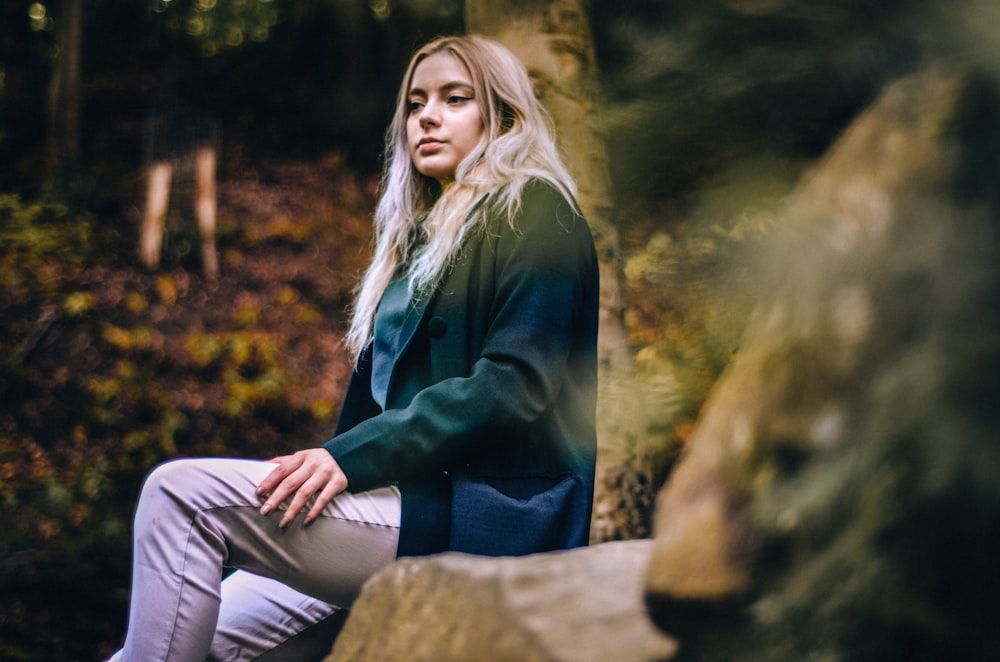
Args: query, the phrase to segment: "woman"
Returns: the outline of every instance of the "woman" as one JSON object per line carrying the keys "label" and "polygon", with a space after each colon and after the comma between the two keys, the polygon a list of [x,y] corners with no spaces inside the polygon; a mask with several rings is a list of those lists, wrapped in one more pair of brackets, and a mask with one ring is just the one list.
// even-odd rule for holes
{"label": "woman", "polygon": [[[535,99],[524,68],[511,53],[496,43],[475,36],[436,40],[415,53],[405,76],[387,141],[387,163],[375,220],[376,252],[359,290],[347,341],[357,361],[335,436],[323,446],[264,462],[222,459],[180,460],[161,465],[146,479],[137,509],[130,625],[120,660],[255,659],[266,651],[289,650],[341,607],[350,605],[366,578],[398,557],[450,550],[492,555],[515,555],[586,545],[593,494],[598,276],[592,238],[573,200],[574,186],[557,153],[546,116]],[[240,569],[219,586],[224,567]]]}

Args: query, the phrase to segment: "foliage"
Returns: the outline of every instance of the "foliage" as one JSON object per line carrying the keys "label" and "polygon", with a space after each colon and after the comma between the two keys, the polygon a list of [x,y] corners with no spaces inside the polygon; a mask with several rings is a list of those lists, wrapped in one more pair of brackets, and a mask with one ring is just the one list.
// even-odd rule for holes
{"label": "foliage", "polygon": [[685,194],[732,159],[768,153],[796,158],[818,156],[858,108],[868,103],[885,82],[918,66],[929,47],[928,36],[940,33],[953,12],[944,12],[925,0],[890,0],[877,4],[832,0],[804,3],[793,0],[725,0],[663,3],[639,0],[595,3],[595,26],[609,103],[604,112],[607,133],[616,138],[609,142],[618,192],[625,197],[669,198]]}
{"label": "foliage", "polygon": [[238,2],[211,0],[154,0],[153,11],[164,15],[164,24],[170,31],[183,32],[199,41],[203,55],[213,55],[225,49],[239,48],[245,41],[266,42],[271,29],[279,22],[279,3],[272,0],[242,0]]}
{"label": "foliage", "polygon": [[[372,204],[355,180],[331,167],[313,164],[270,174],[272,186],[258,189],[259,175],[250,175],[242,185],[222,185],[224,275],[214,286],[187,270],[186,255],[166,251],[164,272],[147,275],[107,248],[108,229],[124,219],[99,219],[63,205],[27,202],[14,195],[0,196],[0,339],[6,350],[0,358],[0,514],[6,523],[0,546],[0,659],[92,659],[98,645],[107,653],[124,628],[132,513],[142,477],[155,464],[179,456],[212,455],[268,458],[320,442],[328,437],[350,366],[331,329],[343,326],[343,308],[352,286],[369,225],[355,212]],[[80,604],[94,605],[103,616],[98,624],[77,609]],[[239,227],[226,220],[229,214],[241,214]]]}
{"label": "foliage", "polygon": [[5,296],[12,297],[4,305],[31,300],[35,296],[47,298],[55,294],[61,279],[79,270],[83,259],[77,248],[88,244],[90,236],[89,220],[85,216],[73,217],[63,205],[43,202],[23,203],[17,195],[0,194],[0,283],[3,287]]}

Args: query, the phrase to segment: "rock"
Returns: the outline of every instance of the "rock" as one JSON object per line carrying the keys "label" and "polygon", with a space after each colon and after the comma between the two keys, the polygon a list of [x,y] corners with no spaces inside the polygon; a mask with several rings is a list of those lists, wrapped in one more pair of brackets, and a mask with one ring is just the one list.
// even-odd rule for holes
{"label": "rock", "polygon": [[490,558],[454,553],[418,558],[404,558],[372,578],[364,588],[326,662],[382,662],[390,660],[449,662],[480,660],[494,662],[615,661],[626,662],[671,659],[676,649],[675,642],[655,629],[647,617],[641,591],[651,544],[650,540],[604,543],[586,548],[515,558]]}
{"label": "rock", "polygon": [[999,659],[1000,534],[1000,256],[1000,90],[993,76],[961,67],[939,66],[894,84],[845,133],[791,197],[776,244],[760,257],[765,287],[734,360],[714,388],[682,458],[659,496],[654,547],[647,583],[651,615],[664,630],[677,638],[685,660],[874,660]]}

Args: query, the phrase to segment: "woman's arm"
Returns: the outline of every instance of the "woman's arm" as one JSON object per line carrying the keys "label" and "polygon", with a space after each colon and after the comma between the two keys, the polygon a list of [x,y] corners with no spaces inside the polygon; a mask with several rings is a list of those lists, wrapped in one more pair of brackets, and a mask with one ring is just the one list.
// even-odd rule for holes
{"label": "woman's arm", "polygon": [[513,230],[505,220],[490,226],[495,234],[485,233],[482,255],[495,255],[495,291],[482,351],[468,376],[446,379],[421,390],[405,408],[387,410],[334,437],[324,446],[335,458],[355,489],[367,489],[391,479],[400,479],[436,468],[445,468],[472,443],[480,443],[498,429],[522,429],[543,417],[553,409],[567,378],[567,362],[583,328],[589,328],[588,317],[597,315],[597,267],[592,238],[585,222],[558,193],[544,185],[528,187]]}

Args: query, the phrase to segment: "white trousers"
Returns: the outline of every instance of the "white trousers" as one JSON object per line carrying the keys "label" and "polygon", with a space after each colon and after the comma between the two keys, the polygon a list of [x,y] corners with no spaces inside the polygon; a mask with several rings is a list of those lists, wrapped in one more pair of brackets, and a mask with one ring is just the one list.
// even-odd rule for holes
{"label": "white trousers", "polygon": [[[268,652],[266,660],[302,659],[302,637],[355,600],[365,579],[395,560],[400,520],[400,493],[395,487],[338,495],[308,527],[302,525],[302,514],[285,529],[279,529],[280,512],[264,517],[258,513],[261,503],[254,490],[276,465],[268,462],[225,459],[196,459],[167,462],[153,470],[143,484],[135,517],[131,600],[125,645],[110,660],[125,662],[200,662],[204,660],[255,660]],[[238,569],[222,582],[224,568]]]}

